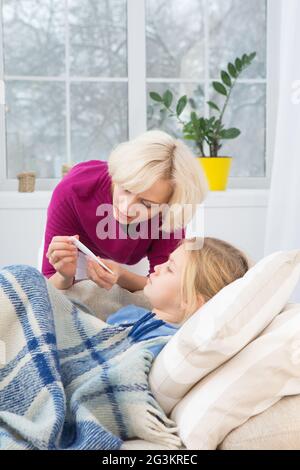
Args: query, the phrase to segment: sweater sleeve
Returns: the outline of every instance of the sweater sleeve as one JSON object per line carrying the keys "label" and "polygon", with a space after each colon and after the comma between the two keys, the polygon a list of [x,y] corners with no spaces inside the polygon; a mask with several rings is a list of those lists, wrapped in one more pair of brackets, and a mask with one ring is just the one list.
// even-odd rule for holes
{"label": "sweater sleeve", "polygon": [[54,190],[51,199],[47,212],[47,218],[44,239],[44,244],[42,268],[42,273],[48,278],[55,274],[55,268],[50,263],[46,255],[50,243],[54,236],[71,236],[77,234],[80,228],[72,207],[72,193],[66,189],[63,179]]}
{"label": "sweater sleeve", "polygon": [[155,266],[166,262],[170,254],[176,249],[179,244],[181,240],[185,238],[185,229],[181,229],[176,231],[169,234],[169,238],[164,238],[166,239],[161,238],[153,240],[147,253],[147,255],[149,262],[149,275],[153,272]]}

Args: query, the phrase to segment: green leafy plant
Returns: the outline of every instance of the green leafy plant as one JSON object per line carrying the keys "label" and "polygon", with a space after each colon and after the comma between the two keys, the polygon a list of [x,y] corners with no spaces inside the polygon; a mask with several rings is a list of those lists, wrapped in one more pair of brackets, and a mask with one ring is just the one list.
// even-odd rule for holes
{"label": "green leafy plant", "polygon": [[[188,99],[187,95],[181,96],[175,104],[172,92],[168,89],[164,92],[162,96],[158,93],[153,91],[149,93],[151,99],[162,107],[161,112],[169,111],[169,117],[176,118],[182,127],[184,139],[194,141],[199,150],[202,157],[206,157],[205,148],[209,147],[209,157],[217,157],[222,146],[222,141],[237,138],[242,132],[237,128],[225,128],[223,121],[226,110],[233,90],[240,76],[252,63],[256,56],[256,51],[248,55],[246,54],[232,62],[228,63],[227,70],[222,70],[220,75],[221,81],[214,81],[212,85],[215,91],[224,98],[223,106],[219,106],[213,101],[208,101],[207,103],[212,111],[217,114],[208,118],[199,116],[196,111],[196,106],[192,97]],[[190,113],[190,118],[186,123],[181,117],[188,103],[192,109]]]}

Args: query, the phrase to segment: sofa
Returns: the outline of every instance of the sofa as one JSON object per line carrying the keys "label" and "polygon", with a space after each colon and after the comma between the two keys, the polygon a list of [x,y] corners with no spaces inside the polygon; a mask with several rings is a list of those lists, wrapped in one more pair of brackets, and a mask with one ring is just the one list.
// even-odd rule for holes
{"label": "sofa", "polygon": [[[264,410],[256,413],[240,425],[232,428],[215,448],[221,450],[295,450],[300,448],[300,395],[295,387],[296,393],[279,399],[271,406],[266,406]],[[64,291],[65,295],[86,304],[95,315],[105,321],[108,315],[125,305],[132,304],[151,309],[151,306],[142,292],[132,293],[123,289],[116,285],[109,291],[100,288],[90,280],[83,280],[76,283],[68,290]],[[134,439],[123,443],[122,450],[166,450],[166,447],[139,439]],[[299,323],[300,321],[300,305],[288,304],[288,309],[299,310]],[[187,448],[183,444],[182,449]]]}

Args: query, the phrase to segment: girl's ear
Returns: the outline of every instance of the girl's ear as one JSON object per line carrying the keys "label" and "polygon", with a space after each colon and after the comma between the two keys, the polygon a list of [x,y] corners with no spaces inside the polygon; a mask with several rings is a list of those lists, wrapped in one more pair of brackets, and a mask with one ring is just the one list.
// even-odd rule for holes
{"label": "girl's ear", "polygon": [[187,311],[188,306],[187,302],[181,301],[180,306],[181,310],[186,313]]}
{"label": "girl's ear", "polygon": [[205,304],[205,300],[203,295],[199,294],[198,294],[197,298],[198,304],[198,308],[200,308]]}
{"label": "girl's ear", "polygon": [[[193,313],[194,313],[200,308],[205,304],[205,300],[203,296],[204,295],[198,294],[197,297],[197,310],[195,310],[195,312],[191,312]],[[188,310],[188,303],[183,301],[181,303],[181,308],[183,312],[187,315],[192,314]]]}

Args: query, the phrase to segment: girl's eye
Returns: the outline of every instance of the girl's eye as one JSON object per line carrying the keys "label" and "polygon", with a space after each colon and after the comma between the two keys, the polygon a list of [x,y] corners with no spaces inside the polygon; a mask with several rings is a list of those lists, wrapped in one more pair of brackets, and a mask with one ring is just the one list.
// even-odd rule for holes
{"label": "girl's eye", "polygon": [[169,265],[168,264],[167,269],[170,273],[171,272],[173,271],[171,270]]}
{"label": "girl's eye", "polygon": [[151,203],[148,203],[143,201],[142,204],[148,209],[152,208],[151,207]]}

